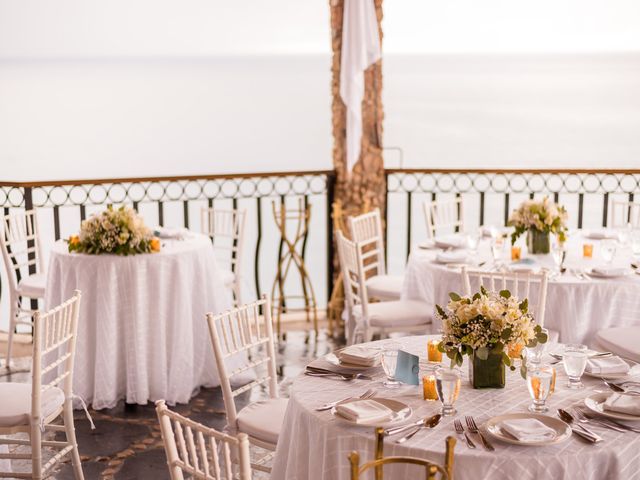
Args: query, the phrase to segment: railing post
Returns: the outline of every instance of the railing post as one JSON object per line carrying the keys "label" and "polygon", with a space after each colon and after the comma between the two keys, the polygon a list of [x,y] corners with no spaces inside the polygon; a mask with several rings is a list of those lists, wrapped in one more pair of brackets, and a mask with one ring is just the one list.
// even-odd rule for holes
{"label": "railing post", "polygon": [[[29,263],[28,270],[30,276],[36,273],[36,263],[31,263],[35,258],[35,252],[34,250],[35,244],[34,240],[27,240],[27,247],[30,251],[27,256]],[[24,199],[25,211],[30,211],[34,209],[33,202],[33,194],[32,187],[24,187]],[[30,303],[30,307],[33,311],[38,309],[38,299],[31,299]],[[36,219],[32,219],[33,222],[36,222]],[[34,225],[29,226],[34,228]],[[32,334],[33,332],[33,326],[32,328]]]}
{"label": "railing post", "polygon": [[335,198],[335,190],[336,176],[335,172],[333,172],[326,175],[326,230],[327,252],[327,305],[329,301],[334,287],[334,276],[335,270],[334,265],[335,257],[333,230],[334,232],[333,206]]}

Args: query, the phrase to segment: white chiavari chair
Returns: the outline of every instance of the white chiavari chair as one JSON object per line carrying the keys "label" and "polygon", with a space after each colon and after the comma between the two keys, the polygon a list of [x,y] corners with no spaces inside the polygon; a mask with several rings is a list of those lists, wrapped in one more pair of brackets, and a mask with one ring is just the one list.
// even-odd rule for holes
{"label": "white chiavari chair", "polygon": [[[36,210],[30,210],[23,213],[16,213],[4,216],[2,220],[2,232],[0,236],[0,245],[8,281],[9,300],[10,308],[7,357],[4,366],[11,369],[11,362],[13,342],[13,335],[18,324],[31,325],[35,310],[31,308],[30,300],[44,299],[45,294],[46,274],[41,249]],[[30,269],[36,273],[30,273]]]}
{"label": "white chiavari chair", "polygon": [[[0,436],[27,432],[29,439],[6,437],[0,439],[0,444],[17,445],[30,445],[31,453],[14,453],[3,454],[3,458],[16,459],[31,459],[31,472],[0,472],[0,478],[26,478],[38,480],[48,476],[56,464],[67,455],[71,455],[75,480],[84,479],[74,429],[72,382],[79,309],[81,294],[77,290],[73,297],[54,309],[44,313],[36,312],[34,316],[34,337],[32,375],[31,383],[0,383]],[[65,432],[66,439],[62,441],[43,439],[44,434],[47,430]],[[50,447],[58,451],[47,462],[43,464],[42,447]],[[52,423],[62,414],[62,425]]]}
{"label": "white chiavari chair", "polygon": [[[276,371],[276,362],[270,302],[264,294],[261,299],[217,315],[207,314],[207,319],[223,395],[229,433],[235,434],[239,432],[246,433],[251,444],[270,451],[251,466],[256,470],[271,471],[266,464],[273,458],[288,402],[288,399],[279,398]],[[235,397],[256,387],[267,387],[268,399],[255,401],[238,411],[235,404]],[[231,382],[234,376],[245,373],[251,370],[255,370],[256,380],[234,389]],[[244,364],[229,372],[227,362],[231,357],[244,358]]]}
{"label": "white chiavari chair", "polygon": [[624,228],[630,226],[633,228],[640,228],[640,203],[636,202],[620,200],[613,200],[612,203],[611,228]]}
{"label": "white chiavari chair", "polygon": [[391,275],[386,274],[385,259],[385,251],[381,218],[379,209],[357,216],[348,218],[348,222],[352,241],[363,245],[363,260],[366,278],[365,282],[369,296],[379,300],[396,300],[400,299],[403,282],[403,276]]}
{"label": "white chiavari chair", "polygon": [[452,200],[447,200],[425,201],[423,205],[428,238],[432,240],[435,239],[437,233],[442,234],[448,234],[457,232],[464,233],[464,226],[463,197],[457,197]]}
{"label": "white chiavari chair", "polygon": [[[465,295],[469,296],[479,291],[481,285],[489,291],[499,291],[505,289],[509,290],[512,295],[520,299],[528,298],[529,308],[535,319],[537,324],[543,327],[545,322],[548,281],[548,272],[544,271],[540,273],[524,272],[516,272],[488,271],[469,269],[464,265],[461,270],[462,281]],[[555,331],[549,330],[549,341],[558,341],[559,334]]]}
{"label": "white chiavari chair", "polygon": [[234,292],[234,306],[241,305],[242,271],[242,260],[246,214],[245,210],[209,208],[204,207],[201,212],[201,217],[202,232],[211,237],[217,260],[222,267],[223,281]]}
{"label": "white chiavari chair", "polygon": [[346,331],[348,344],[353,344],[360,338],[365,342],[370,341],[375,333],[384,335],[390,332],[428,333],[432,319],[432,307],[425,302],[413,300],[399,300],[370,303],[365,281],[362,246],[346,238],[339,230],[336,232],[339,257],[343,278],[348,319]]}
{"label": "white chiavari chair", "polygon": [[243,480],[250,480],[252,477],[248,436],[242,433],[235,436],[228,435],[193,421],[168,409],[163,399],[156,402],[156,411],[159,422],[171,480],[184,480],[186,474],[190,478],[201,480],[230,480],[234,479]]}

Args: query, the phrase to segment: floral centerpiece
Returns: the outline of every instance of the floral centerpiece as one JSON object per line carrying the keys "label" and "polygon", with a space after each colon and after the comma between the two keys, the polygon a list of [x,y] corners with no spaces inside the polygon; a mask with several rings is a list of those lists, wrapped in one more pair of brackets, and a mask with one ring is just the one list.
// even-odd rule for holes
{"label": "floral centerpiece", "polygon": [[505,384],[505,365],[513,369],[512,360],[508,352],[515,347],[532,346],[547,342],[547,336],[535,322],[533,316],[529,311],[527,299],[520,301],[507,290],[503,290],[497,293],[487,291],[482,285],[479,292],[470,297],[462,297],[455,293],[450,293],[450,300],[446,308],[436,305],[436,309],[443,326],[443,336],[438,348],[450,358],[452,366],[462,365],[464,355],[469,356],[470,380],[474,388],[498,387],[503,388]]}
{"label": "floral centerpiece", "polygon": [[140,215],[130,207],[122,206],[116,210],[110,205],[106,210],[82,222],[79,235],[71,236],[68,241],[68,252],[77,252],[89,254],[106,254],[127,255],[156,252],[160,250],[160,242],[145,225]]}
{"label": "floral centerpiece", "polygon": [[561,242],[566,241],[566,229],[567,213],[564,207],[554,202],[550,201],[547,196],[541,201],[528,200],[524,202],[515,210],[511,214],[508,224],[516,228],[511,237],[513,245],[519,236],[527,231],[527,243],[529,252],[533,254],[540,253],[549,253],[550,249],[550,244],[549,237],[550,233],[556,234]]}

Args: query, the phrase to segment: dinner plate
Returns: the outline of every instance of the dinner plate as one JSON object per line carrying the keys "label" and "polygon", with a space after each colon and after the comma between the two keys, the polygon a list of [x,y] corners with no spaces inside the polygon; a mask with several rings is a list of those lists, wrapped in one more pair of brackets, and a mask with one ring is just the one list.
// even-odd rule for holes
{"label": "dinner plate", "polygon": [[596,278],[618,278],[627,276],[631,274],[632,270],[629,269],[625,270],[625,273],[619,274],[618,273],[614,274],[606,274],[594,271],[594,269],[589,269],[585,270],[586,275]]}
{"label": "dinner plate", "polygon": [[351,364],[343,362],[333,353],[329,353],[324,357],[326,361],[334,365],[346,370],[361,371],[370,369],[375,368],[380,366],[380,358],[373,366],[366,366]]}
{"label": "dinner plate", "polygon": [[[570,438],[572,432],[570,426],[561,420],[556,418],[540,414],[526,413],[517,413],[513,414],[500,415],[489,419],[483,426],[485,431],[498,440],[512,444],[526,446],[544,446],[557,444],[565,441]],[[529,442],[519,440],[504,431],[499,425],[506,420],[523,419],[529,419],[531,418],[536,419],[553,429],[557,434],[554,438],[546,440]]]}
{"label": "dinner plate", "polygon": [[429,241],[423,242],[419,244],[418,243],[418,248],[427,250],[436,248],[436,246],[434,242],[430,240]]}
{"label": "dinner plate", "polygon": [[[381,422],[377,421],[357,423],[337,414],[335,407],[331,409],[332,415],[336,418],[351,425],[363,426],[386,427],[400,423],[408,419],[413,413],[410,406],[402,402],[396,400],[377,397],[374,397],[368,400],[373,400],[385,406],[393,411],[393,415],[392,419],[385,422]],[[342,403],[342,405],[353,402],[360,401],[360,399],[353,399]]]}
{"label": "dinner plate", "polygon": [[[564,344],[557,344],[547,352],[547,354],[552,355],[556,355],[563,356],[564,352],[565,346]],[[587,356],[590,357],[594,356],[600,353],[599,351],[590,349],[587,349],[586,352]]]}
{"label": "dinner plate", "polygon": [[584,399],[584,402],[587,408],[605,417],[619,420],[636,421],[640,421],[640,416],[637,416],[619,412],[607,411],[603,409],[603,405],[607,398],[613,393],[604,392],[602,393],[598,393],[591,395]]}

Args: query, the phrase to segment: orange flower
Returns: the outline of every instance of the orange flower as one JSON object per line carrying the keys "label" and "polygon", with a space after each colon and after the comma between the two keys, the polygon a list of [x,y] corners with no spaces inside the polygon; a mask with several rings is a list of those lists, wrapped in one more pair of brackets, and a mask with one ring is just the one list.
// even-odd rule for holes
{"label": "orange flower", "polygon": [[78,235],[71,235],[69,239],[69,245],[72,246],[76,246],[80,244],[80,239]]}
{"label": "orange flower", "polygon": [[160,252],[161,248],[160,238],[155,237],[151,239],[150,243],[150,247],[152,252]]}

